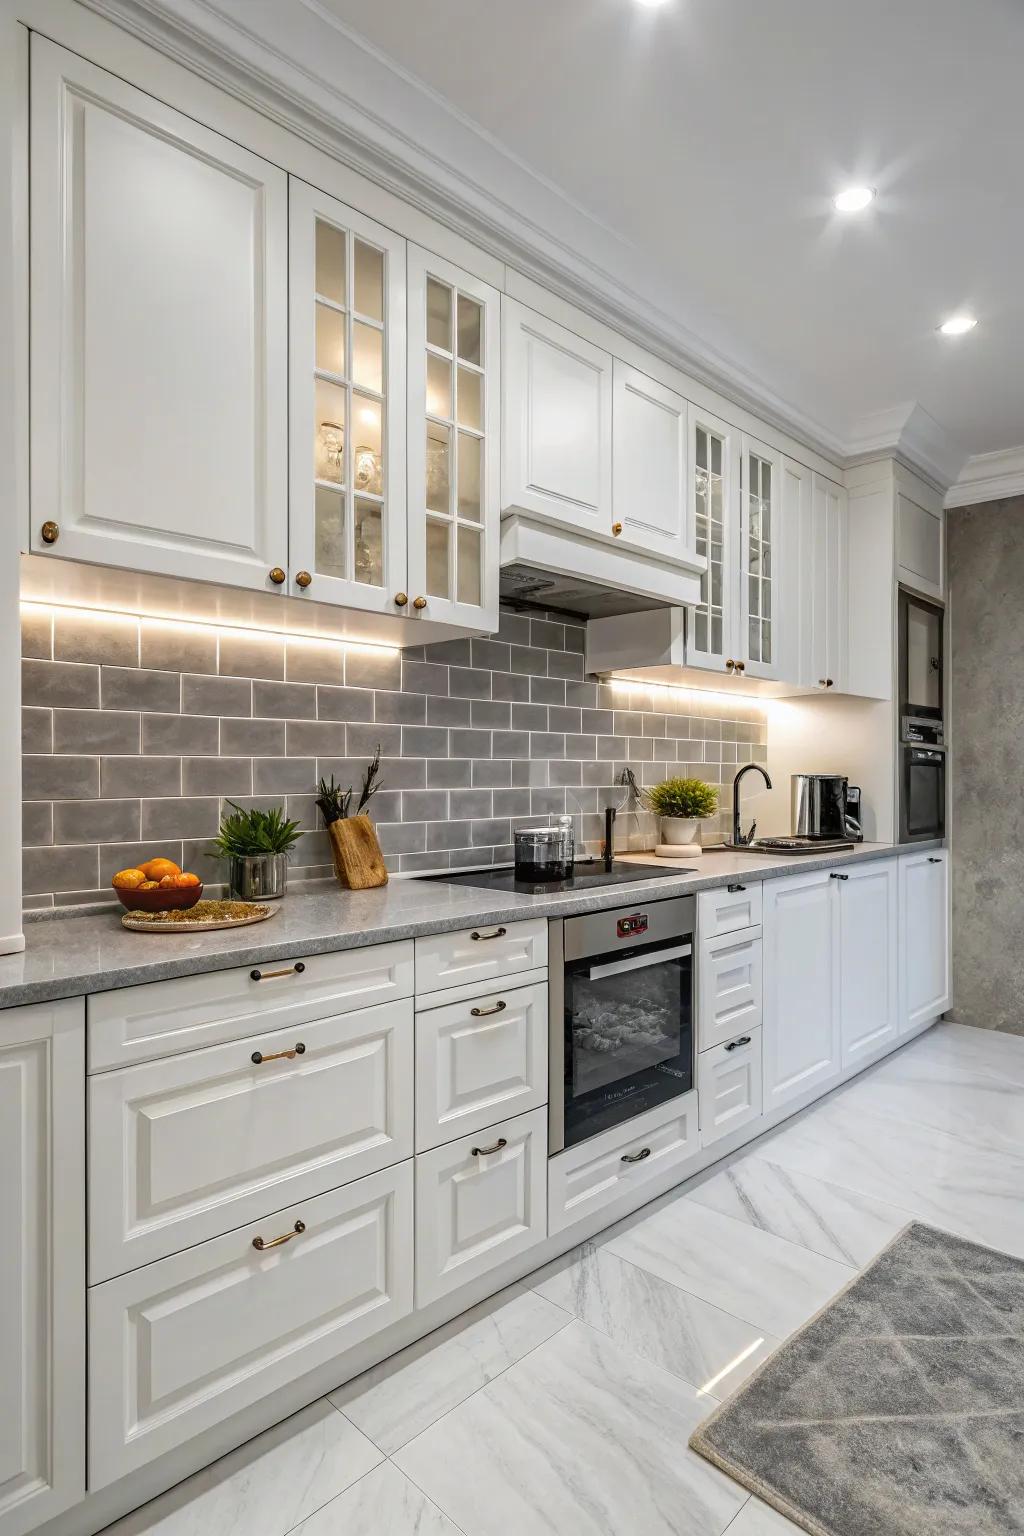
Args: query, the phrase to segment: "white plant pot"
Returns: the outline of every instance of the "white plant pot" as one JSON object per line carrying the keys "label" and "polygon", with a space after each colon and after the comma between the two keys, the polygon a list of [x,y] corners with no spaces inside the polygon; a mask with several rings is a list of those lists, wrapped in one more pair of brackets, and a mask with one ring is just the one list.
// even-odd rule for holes
{"label": "white plant pot", "polygon": [[660,822],[661,828],[662,844],[672,846],[687,846],[699,843],[699,818],[662,817]]}

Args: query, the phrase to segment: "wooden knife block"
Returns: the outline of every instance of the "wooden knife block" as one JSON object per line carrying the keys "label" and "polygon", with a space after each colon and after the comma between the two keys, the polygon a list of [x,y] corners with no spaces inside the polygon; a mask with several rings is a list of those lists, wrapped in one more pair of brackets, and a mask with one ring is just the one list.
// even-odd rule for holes
{"label": "wooden knife block", "polygon": [[330,839],[335,870],[340,883],[350,889],[357,890],[380,887],[388,884],[388,874],[373,823],[367,815],[358,815],[333,822],[326,828]]}

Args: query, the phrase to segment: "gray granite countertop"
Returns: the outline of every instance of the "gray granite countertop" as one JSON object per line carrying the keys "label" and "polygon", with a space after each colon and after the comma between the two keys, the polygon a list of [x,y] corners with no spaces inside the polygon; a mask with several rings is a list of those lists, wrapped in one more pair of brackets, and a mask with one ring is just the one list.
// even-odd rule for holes
{"label": "gray granite countertop", "polygon": [[[100,992],[162,979],[341,950],[439,932],[541,916],[552,918],[608,909],[635,901],[641,885],[626,884],[581,893],[544,895],[496,894],[477,888],[413,879],[393,881],[382,889],[350,893],[331,886],[319,892],[288,895],[268,922],[240,929],[189,935],[132,933],[121,927],[119,912],[29,923],[24,953],[0,957],[0,1008]],[[661,898],[713,888],[739,878],[769,878],[885,856],[897,851],[891,845],[865,843],[846,853],[787,857],[708,851],[673,878],[642,887]],[[630,860],[664,867],[665,861],[646,855],[626,855]],[[914,844],[915,851],[942,844]]]}

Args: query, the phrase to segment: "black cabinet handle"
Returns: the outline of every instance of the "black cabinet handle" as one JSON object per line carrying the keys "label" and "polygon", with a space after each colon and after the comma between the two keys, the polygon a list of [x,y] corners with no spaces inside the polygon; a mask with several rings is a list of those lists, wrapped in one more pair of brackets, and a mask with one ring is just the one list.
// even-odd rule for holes
{"label": "black cabinet handle", "polygon": [[849,878],[848,874],[835,872],[832,872],[830,876],[831,879],[843,881],[847,881]]}
{"label": "black cabinet handle", "polygon": [[507,1138],[501,1137],[492,1145],[488,1147],[475,1147],[471,1148],[471,1155],[476,1157],[481,1156],[489,1156],[502,1150],[508,1145]]}
{"label": "black cabinet handle", "polygon": [[476,931],[471,932],[470,936],[471,940],[476,941],[496,939],[503,937],[507,933],[507,929],[503,926],[495,929],[487,933]]}
{"label": "black cabinet handle", "polygon": [[932,864],[940,864],[944,861],[940,857],[934,856],[929,856],[928,862]]}
{"label": "black cabinet handle", "polygon": [[748,1036],[744,1036],[727,1044],[724,1048],[728,1053],[738,1048],[750,1044],[752,1037]]}
{"label": "black cabinet handle", "polygon": [[742,884],[735,883],[733,884],[729,884],[727,888],[728,893],[740,893],[745,891],[746,887]]}
{"label": "black cabinet handle", "polygon": [[623,1154],[621,1160],[626,1163],[632,1164],[640,1162],[651,1156],[652,1150],[649,1145],[632,1154]]}
{"label": "black cabinet handle", "polygon": [[471,1016],[476,1018],[485,1017],[504,1011],[507,1005],[504,1000],[499,1000],[490,1007],[483,1007],[475,1006],[470,1009]]}

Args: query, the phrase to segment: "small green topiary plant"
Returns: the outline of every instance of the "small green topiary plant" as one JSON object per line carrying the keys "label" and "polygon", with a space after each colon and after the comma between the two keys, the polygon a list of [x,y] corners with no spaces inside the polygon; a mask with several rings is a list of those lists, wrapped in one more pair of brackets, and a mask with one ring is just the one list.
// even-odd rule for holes
{"label": "small green topiary plant", "polygon": [[214,850],[221,857],[247,857],[288,853],[300,837],[300,823],[296,820],[286,820],[282,807],[266,811],[256,808],[243,809],[228,800],[232,813],[223,815],[219,832],[214,842]]}
{"label": "small green topiary plant", "polygon": [[661,818],[700,819],[712,816],[718,808],[719,792],[717,787],[697,778],[676,777],[665,780],[642,791],[641,798],[644,808]]}

